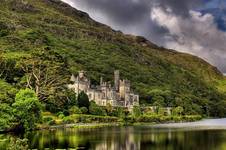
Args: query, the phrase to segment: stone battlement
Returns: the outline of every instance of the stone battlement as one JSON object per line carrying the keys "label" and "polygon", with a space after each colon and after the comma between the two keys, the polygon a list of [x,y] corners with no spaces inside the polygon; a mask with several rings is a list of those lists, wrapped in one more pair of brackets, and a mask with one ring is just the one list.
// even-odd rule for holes
{"label": "stone battlement", "polygon": [[73,90],[77,95],[81,92],[84,91],[88,96],[90,101],[95,101],[98,105],[102,106],[106,106],[108,104],[112,105],[114,107],[118,106],[119,107],[125,107],[130,108],[136,105],[139,105],[139,95],[135,94],[136,93],[131,92],[130,81],[128,80],[120,80],[120,73],[117,69],[114,73],[114,85],[112,86],[110,82],[104,82],[102,76],[100,79],[100,85],[96,86],[91,85],[90,81],[86,76],[86,72],[84,71],[79,71],[79,73],[77,77],[76,78],[73,74],[71,77],[71,82],[73,83],[68,85],[68,88]]}

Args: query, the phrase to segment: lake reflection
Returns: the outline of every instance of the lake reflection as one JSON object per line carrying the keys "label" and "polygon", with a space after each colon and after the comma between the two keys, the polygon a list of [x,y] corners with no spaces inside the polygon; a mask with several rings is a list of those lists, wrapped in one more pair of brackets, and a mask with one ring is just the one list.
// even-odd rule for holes
{"label": "lake reflection", "polygon": [[99,150],[153,150],[217,150],[226,150],[226,129],[203,128],[192,130],[194,129],[181,128],[165,127],[161,126],[162,125],[153,127],[151,126],[127,127],[109,127],[97,129],[61,129],[53,131],[39,131],[32,133],[29,137],[29,144],[30,148],[35,149],[43,149],[47,148],[54,149],[67,149],[71,148],[76,149]]}
{"label": "lake reflection", "polygon": [[59,149],[71,148],[84,149],[107,150],[144,150],[148,149],[163,150],[226,150],[226,130],[218,130],[184,131],[179,131],[168,129],[155,129],[144,127],[114,127],[112,128],[105,128],[88,130],[68,129],[53,131],[49,132],[45,131],[34,133],[30,138],[30,148],[35,148],[42,149],[46,148]]}

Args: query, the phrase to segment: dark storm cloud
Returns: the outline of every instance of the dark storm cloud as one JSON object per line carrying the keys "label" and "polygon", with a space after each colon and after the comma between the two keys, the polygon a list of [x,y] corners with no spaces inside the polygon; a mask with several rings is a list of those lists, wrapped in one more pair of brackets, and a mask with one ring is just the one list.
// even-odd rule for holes
{"label": "dark storm cloud", "polygon": [[[197,55],[207,60],[211,63],[218,66],[222,71],[226,72],[226,64],[222,64],[226,58],[226,44],[226,34],[222,31],[218,31],[217,25],[215,21],[214,15],[204,14],[206,13],[200,14],[197,11],[205,7],[208,2],[211,2],[208,7],[219,2],[217,0],[63,0],[76,8],[86,12],[93,18],[98,21],[106,24],[117,30],[120,30],[126,33],[141,35],[146,37],[157,44],[168,48],[172,48]],[[205,24],[204,28],[201,27]]]}
{"label": "dark storm cloud", "polygon": [[146,37],[152,41],[158,44],[160,44],[159,38],[167,31],[165,28],[160,27],[155,23],[150,20],[150,12],[153,5],[158,3],[153,2],[156,0],[122,0],[64,0],[77,8],[80,9],[89,13],[91,17],[98,21],[109,25],[115,29],[118,30],[122,30],[123,32],[132,34],[141,35]]}
{"label": "dark storm cloud", "polygon": [[148,14],[149,11],[150,13],[150,3],[145,0],[141,0],[138,2],[130,0],[75,0],[75,4],[76,3],[79,5],[86,7],[90,9],[94,9],[99,11],[110,17],[114,22],[118,22],[121,24],[128,24],[131,22],[136,22],[145,18]]}
{"label": "dark storm cloud", "polygon": [[63,0],[65,1],[73,3],[76,5],[86,9],[94,9],[103,13],[106,13],[107,16],[112,17],[111,19],[113,19],[118,22],[122,24],[127,24],[130,22],[136,21],[136,22],[148,16],[149,16],[150,10],[152,7],[158,5],[162,7],[166,8],[170,7],[174,13],[182,15],[188,15],[188,11],[203,4],[203,0]]}
{"label": "dark storm cloud", "polygon": [[196,7],[201,4],[202,4],[202,0],[149,0],[64,0],[64,1],[72,3],[74,3],[74,5],[79,7],[80,9],[84,9],[88,11],[98,11],[111,18],[113,22],[117,22],[116,23],[125,25],[131,23],[140,21],[149,17],[149,14],[152,7],[156,5],[167,8],[170,7],[173,11],[175,13],[183,15],[187,15],[189,9]]}

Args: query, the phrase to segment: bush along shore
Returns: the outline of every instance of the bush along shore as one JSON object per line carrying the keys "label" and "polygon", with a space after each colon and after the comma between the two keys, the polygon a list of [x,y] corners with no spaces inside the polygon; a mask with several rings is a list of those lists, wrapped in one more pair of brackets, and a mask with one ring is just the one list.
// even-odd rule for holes
{"label": "bush along shore", "polygon": [[77,96],[79,97],[75,103],[67,111],[55,113],[45,112],[41,115],[43,116],[42,123],[39,127],[40,129],[47,128],[63,127],[90,128],[110,126],[114,126],[131,125],[142,123],[149,123],[151,124],[179,122],[190,122],[200,120],[202,119],[202,116],[198,114],[186,114],[183,107],[179,106],[174,108],[170,108],[169,112],[165,110],[169,110],[165,108],[160,105],[154,107],[142,106],[134,106],[130,111],[122,107],[112,107],[109,103],[105,107],[96,105],[93,101],[89,102],[88,97],[83,93],[84,96]]}
{"label": "bush along shore", "polygon": [[175,115],[170,115],[166,116],[161,114],[152,114],[146,115],[148,114],[143,114],[139,116],[135,116],[131,114],[127,116],[122,117],[104,116],[89,115],[83,114],[75,114],[67,116],[62,117],[62,114],[59,119],[59,117],[53,115],[48,112],[44,112],[43,123],[38,125],[38,129],[46,129],[67,128],[97,128],[113,126],[121,126],[149,124],[171,123],[184,122],[191,122],[200,120],[203,118],[199,115],[183,115],[179,116]]}
{"label": "bush along shore", "polygon": [[146,107],[135,106],[129,110],[125,108],[121,107],[113,107],[109,104],[105,107],[97,105],[94,101],[89,101],[88,96],[84,94],[78,96],[78,98],[71,99],[66,108],[62,110],[56,110],[48,111],[44,105],[39,101],[34,91],[29,89],[21,90],[16,94],[15,101],[10,108],[6,105],[1,105],[1,115],[3,116],[0,120],[0,132],[25,132],[34,130],[39,129],[47,129],[60,127],[61,128],[65,127],[86,128],[94,128],[108,126],[112,126],[131,125],[141,123],[159,123],[180,122],[184,122],[200,120],[202,117],[196,114],[186,114],[183,107],[180,106],[170,109],[170,113],[166,113],[165,108],[160,105],[154,107],[155,109],[151,109],[152,107],[144,106]]}
{"label": "bush along shore", "polygon": [[166,113],[165,108],[160,105],[153,107],[144,106],[146,107],[135,106],[129,110],[125,108],[121,107],[113,107],[109,104],[103,107],[98,105],[92,101],[90,102],[87,95],[79,96],[77,98],[71,99],[67,106],[65,106],[65,109],[56,110],[46,109],[49,107],[43,105],[39,100],[34,91],[29,89],[21,90],[16,94],[15,101],[10,108],[6,105],[1,105],[1,111],[3,117],[0,120],[0,132],[25,132],[34,130],[39,129],[47,129],[59,127],[94,128],[98,127],[111,126],[127,125],[131,125],[139,123],[158,123],[181,122],[196,121],[201,119],[202,116],[195,114],[186,114],[183,107],[180,106],[170,109],[170,113]]}
{"label": "bush along shore", "polygon": [[46,129],[67,128],[96,128],[114,126],[123,126],[132,125],[153,124],[168,123],[187,122],[191,122],[200,120],[203,118],[199,115],[193,115],[173,116],[174,115],[169,116],[157,115],[158,114],[148,115],[142,115],[136,118],[133,116],[128,116],[124,118],[113,117],[109,116],[103,116],[87,115],[75,114],[73,115],[67,116],[61,119],[60,119],[56,117],[44,117],[45,122],[42,122],[44,123],[38,125],[37,129]]}

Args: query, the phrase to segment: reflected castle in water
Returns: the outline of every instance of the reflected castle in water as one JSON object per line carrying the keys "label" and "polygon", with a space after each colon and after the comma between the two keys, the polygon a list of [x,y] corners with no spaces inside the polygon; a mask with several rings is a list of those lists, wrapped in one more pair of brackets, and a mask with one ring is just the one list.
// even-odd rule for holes
{"label": "reflected castle in water", "polygon": [[139,105],[139,95],[135,94],[131,89],[130,82],[129,80],[120,80],[120,73],[117,69],[115,72],[114,70],[114,86],[112,86],[110,82],[104,82],[102,76],[100,79],[100,84],[97,86],[91,85],[91,84],[90,80],[86,77],[85,71],[79,71],[79,73],[77,77],[76,78],[73,74],[71,77],[71,82],[73,83],[68,85],[69,89],[72,89],[77,95],[81,92],[84,91],[88,96],[90,101],[95,101],[97,105],[103,106],[107,106],[105,105],[109,104],[114,107],[122,107],[131,108],[136,105]]}

